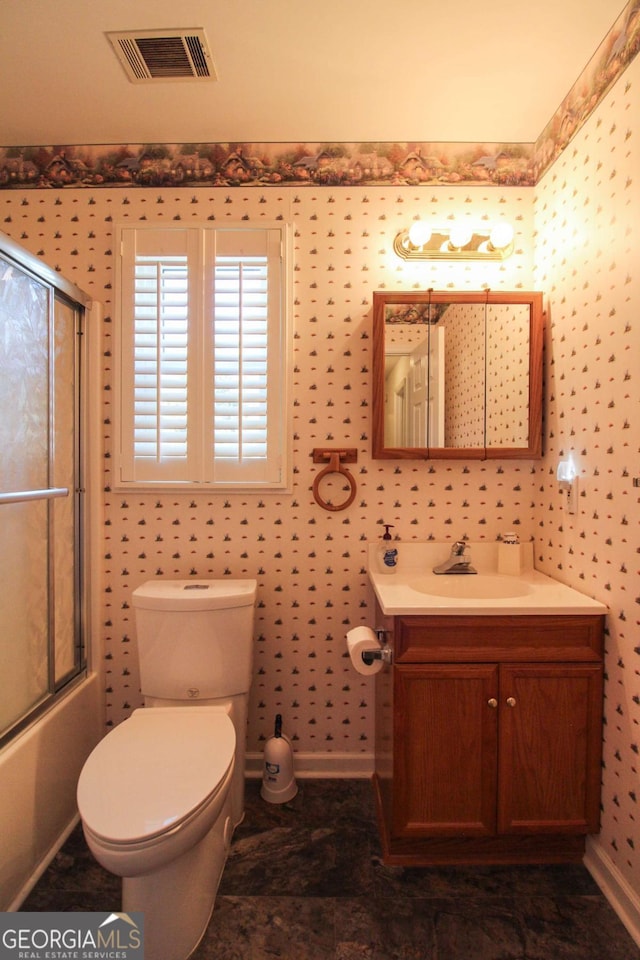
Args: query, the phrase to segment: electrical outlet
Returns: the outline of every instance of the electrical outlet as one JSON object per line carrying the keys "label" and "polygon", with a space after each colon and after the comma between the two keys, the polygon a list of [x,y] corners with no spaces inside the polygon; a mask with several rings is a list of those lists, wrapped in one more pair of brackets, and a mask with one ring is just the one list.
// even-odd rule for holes
{"label": "electrical outlet", "polygon": [[566,509],[569,514],[576,514],[578,507],[577,501],[578,497],[578,478],[576,477],[568,484],[567,497],[567,505]]}

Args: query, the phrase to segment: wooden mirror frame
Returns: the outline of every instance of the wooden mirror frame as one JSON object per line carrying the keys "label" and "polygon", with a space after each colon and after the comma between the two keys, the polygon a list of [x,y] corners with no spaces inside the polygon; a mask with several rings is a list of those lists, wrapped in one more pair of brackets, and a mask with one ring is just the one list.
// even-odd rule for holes
{"label": "wooden mirror frame", "polygon": [[[372,455],[374,459],[448,459],[452,460],[475,459],[539,459],[542,455],[542,399],[544,316],[542,305],[542,294],[538,292],[499,292],[489,291],[469,292],[431,291],[416,292],[373,292],[372,437]],[[433,304],[452,303],[479,305],[492,304],[528,305],[530,309],[529,348],[529,393],[528,404],[529,418],[528,445],[520,447],[493,447],[489,446],[469,447],[385,447],[385,309],[388,304]],[[486,423],[485,419],[485,444],[486,440]]]}

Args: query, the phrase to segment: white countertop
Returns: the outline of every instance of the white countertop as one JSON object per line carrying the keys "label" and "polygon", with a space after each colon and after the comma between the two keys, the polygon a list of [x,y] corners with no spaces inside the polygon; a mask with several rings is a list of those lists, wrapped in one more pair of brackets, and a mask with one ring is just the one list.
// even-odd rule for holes
{"label": "white countertop", "polygon": [[[392,545],[398,550],[398,563],[394,573],[383,574],[379,557],[381,541],[369,544],[369,577],[383,613],[390,615],[561,615],[604,615],[608,609],[605,605],[556,580],[535,570],[533,564],[533,545],[529,543],[520,545],[522,560],[520,576],[498,575],[498,543],[469,543],[471,558],[477,574],[432,574],[432,568],[448,558],[452,544],[447,542],[394,541]],[[460,595],[446,596],[428,593],[430,588],[441,593],[452,592]]]}

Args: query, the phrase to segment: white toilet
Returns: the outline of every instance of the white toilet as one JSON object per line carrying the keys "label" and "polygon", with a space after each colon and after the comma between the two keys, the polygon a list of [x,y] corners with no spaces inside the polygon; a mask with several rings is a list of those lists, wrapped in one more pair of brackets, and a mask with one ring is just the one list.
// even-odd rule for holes
{"label": "white toilet", "polygon": [[77,788],[78,806],[87,843],[97,860],[108,870],[122,877],[122,911],[144,913],[145,960],[184,960],[197,947],[209,920],[234,829],[244,816],[244,763],[248,696],[252,671],[253,629],[256,586],[255,580],[150,580],[133,592],[142,691],[145,705],[107,735],[94,749],[82,769]]}

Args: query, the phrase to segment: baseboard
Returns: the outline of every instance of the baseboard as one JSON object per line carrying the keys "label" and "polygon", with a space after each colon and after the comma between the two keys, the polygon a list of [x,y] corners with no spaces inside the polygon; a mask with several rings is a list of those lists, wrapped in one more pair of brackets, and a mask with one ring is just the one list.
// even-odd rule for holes
{"label": "baseboard", "polygon": [[640,946],[640,896],[633,889],[604,850],[596,838],[588,837],[585,851],[584,863],[623,924],[637,945]]}
{"label": "baseboard", "polygon": [[[296,778],[307,779],[319,779],[323,778],[332,779],[340,778],[349,779],[370,778],[374,771],[374,757],[372,753],[355,754],[347,753],[319,752],[307,753],[294,751],[294,774]],[[247,753],[245,767],[247,778],[258,778],[262,777],[264,766],[264,758],[262,753]]]}

